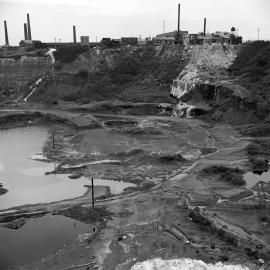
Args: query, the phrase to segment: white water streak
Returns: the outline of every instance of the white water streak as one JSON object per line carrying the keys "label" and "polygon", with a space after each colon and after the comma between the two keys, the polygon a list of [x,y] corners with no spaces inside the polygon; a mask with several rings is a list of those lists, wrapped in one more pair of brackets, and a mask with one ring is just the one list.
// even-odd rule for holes
{"label": "white water streak", "polygon": [[54,54],[56,51],[56,49],[54,48],[49,48],[48,52],[45,54],[46,56],[47,54],[48,58],[49,63],[52,67],[54,70],[54,65],[55,61]]}
{"label": "white water streak", "polygon": [[27,101],[33,94],[37,89],[39,85],[42,81],[42,78],[39,78],[35,83],[30,86],[30,89],[34,88],[33,89],[29,94],[28,94],[26,98],[24,98],[24,102],[28,102]]}

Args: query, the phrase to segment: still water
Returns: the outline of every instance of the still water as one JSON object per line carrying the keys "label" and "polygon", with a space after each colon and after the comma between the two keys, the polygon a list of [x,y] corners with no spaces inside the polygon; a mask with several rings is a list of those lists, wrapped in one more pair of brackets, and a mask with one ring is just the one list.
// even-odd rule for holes
{"label": "still water", "polygon": [[251,188],[259,182],[262,181],[266,183],[270,182],[270,171],[266,171],[268,172],[263,172],[261,175],[253,173],[254,172],[248,172],[244,174],[244,179],[246,182],[246,186],[249,188]]}
{"label": "still water", "polygon": [[[83,185],[91,185],[90,179],[83,177],[76,180],[69,179],[67,175],[44,175],[45,172],[53,170],[54,165],[49,163],[28,159],[31,155],[42,152],[42,148],[48,138],[48,129],[44,127],[26,127],[0,131],[0,181],[8,191],[8,192],[0,197],[0,210],[16,206],[27,204],[32,204],[45,203],[83,196],[87,189]],[[94,180],[96,186],[109,186],[112,194],[120,194],[126,187],[133,186],[133,184],[121,182],[99,179]]]}
{"label": "still water", "polygon": [[63,216],[53,216],[48,214],[42,217],[30,219],[23,227],[17,230],[9,229],[0,227],[0,268],[1,270],[14,265],[25,264],[39,259],[55,252],[64,247],[64,245],[70,245],[77,239],[79,234],[88,233],[90,229],[89,225],[83,223]]}

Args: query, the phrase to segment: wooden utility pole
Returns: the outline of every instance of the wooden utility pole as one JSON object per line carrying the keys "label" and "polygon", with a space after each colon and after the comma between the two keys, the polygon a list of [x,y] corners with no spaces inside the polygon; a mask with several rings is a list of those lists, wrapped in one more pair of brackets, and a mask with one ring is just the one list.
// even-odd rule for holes
{"label": "wooden utility pole", "polygon": [[54,131],[52,133],[52,141],[53,149],[55,149],[55,144]]}
{"label": "wooden utility pole", "polygon": [[91,179],[92,185],[92,206],[94,210],[94,182],[93,178]]}

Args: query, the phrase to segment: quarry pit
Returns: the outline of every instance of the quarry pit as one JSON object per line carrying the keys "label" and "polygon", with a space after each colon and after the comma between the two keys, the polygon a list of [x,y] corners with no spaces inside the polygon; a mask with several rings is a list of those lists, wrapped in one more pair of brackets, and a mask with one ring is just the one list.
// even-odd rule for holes
{"label": "quarry pit", "polygon": [[[1,267],[16,269],[65,269],[73,265],[91,266],[97,269],[138,269],[140,262],[158,258],[165,260],[184,258],[192,260],[201,260],[209,265],[218,263],[244,265],[251,268],[264,261],[264,269],[268,269],[270,254],[270,230],[269,207],[270,187],[267,182],[263,187],[260,181],[268,179],[268,154],[265,150],[270,142],[266,131],[259,137],[262,127],[255,123],[260,112],[251,113],[245,111],[244,102],[239,105],[235,96],[243,98],[246,93],[243,89],[239,95],[234,95],[239,82],[232,83],[232,74],[227,70],[235,59],[239,48],[229,48],[224,52],[224,48],[215,45],[190,48],[183,57],[187,61],[179,75],[172,84],[172,91],[162,91],[166,86],[156,85],[157,97],[150,91],[145,93],[145,100],[139,100],[144,90],[141,84],[137,90],[131,82],[127,89],[127,100],[109,99],[107,93],[103,93],[107,100],[101,102],[96,93],[96,100],[87,102],[71,101],[74,89],[67,89],[68,97],[61,97],[65,84],[73,83],[75,88],[84,87],[83,78],[71,73],[89,60],[85,54],[75,61],[67,74],[67,65],[63,64],[56,73],[55,87],[50,84],[49,75],[40,85],[28,102],[23,101],[29,94],[29,90],[18,96],[15,90],[10,96],[10,102],[2,102],[0,113],[0,140],[9,156],[0,156],[0,235],[13,229],[14,246],[23,229],[31,240],[31,228],[38,233],[43,230],[42,223],[57,229],[54,238],[60,240],[59,244],[51,244],[55,249],[42,247],[42,238],[35,243],[39,252],[32,256],[20,256],[20,250],[14,252],[13,257],[18,258],[15,265],[1,258]],[[59,89],[57,103],[54,99],[42,104],[44,94],[51,98],[55,95],[54,87]],[[21,174],[21,182],[12,184],[7,178]],[[13,157],[20,148],[26,149],[24,155],[16,161]],[[42,185],[37,187],[28,178],[23,182],[26,176],[36,177]],[[94,192],[95,197],[94,208],[92,203],[91,182],[92,177],[95,183]],[[105,57],[111,65],[113,53],[105,51]],[[175,51],[167,50],[159,57],[168,57]],[[28,200],[27,192],[35,195],[33,201]],[[11,167],[21,168],[21,172],[13,172]],[[69,234],[74,235],[74,240],[65,238]],[[149,78],[144,81],[146,89],[149,84]],[[84,94],[85,89],[80,91],[83,98],[88,98]],[[61,232],[61,228],[68,228],[67,233]],[[196,65],[196,74],[190,72]],[[15,196],[18,200],[12,200],[8,196]],[[170,93],[178,98],[173,100]],[[263,128],[269,127],[267,121]],[[164,103],[162,96],[166,96]]]}

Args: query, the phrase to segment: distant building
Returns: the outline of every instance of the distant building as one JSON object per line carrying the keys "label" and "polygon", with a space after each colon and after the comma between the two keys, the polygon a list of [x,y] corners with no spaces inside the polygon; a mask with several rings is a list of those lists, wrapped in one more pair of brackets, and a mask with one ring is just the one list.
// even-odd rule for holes
{"label": "distant building", "polygon": [[242,41],[242,36],[236,36],[232,34],[231,37],[231,44],[233,45],[242,44],[243,40]]}
{"label": "distant building", "polygon": [[159,45],[159,44],[166,45],[176,43],[180,40],[180,43],[185,45],[189,43],[189,38],[188,31],[180,31],[179,35],[181,35],[178,38],[178,31],[171,31],[173,32],[169,32],[161,34],[156,35],[156,36],[154,39],[154,44]]}
{"label": "distant building", "polygon": [[121,45],[123,46],[132,45],[137,46],[138,44],[138,38],[136,37],[121,37]]}
{"label": "distant building", "polygon": [[77,44],[73,42],[46,42],[41,44],[45,45],[44,46],[44,48],[49,48],[49,47],[53,48],[64,47],[73,47],[80,46],[80,45],[78,42]]}
{"label": "distant building", "polygon": [[38,40],[22,40],[19,42],[19,46],[24,47],[29,47],[37,49],[46,48],[50,48],[69,47],[78,47],[88,45],[86,46],[93,47],[101,45],[100,42],[89,42],[89,37],[86,37],[86,39],[81,40],[81,43],[67,42],[42,42]]}
{"label": "distant building", "polygon": [[197,44],[197,34],[189,34],[189,44],[193,45]]}
{"label": "distant building", "polygon": [[19,42],[19,46],[24,47],[36,48],[36,49],[40,48],[44,48],[44,46],[42,42],[38,40],[22,40]]}
{"label": "distant building", "polygon": [[106,47],[110,47],[111,45],[111,38],[102,38],[101,43],[102,46]]}
{"label": "distant building", "polygon": [[138,45],[146,45],[147,43],[147,39],[145,39],[139,38],[138,41]]}
{"label": "distant building", "polygon": [[111,42],[111,46],[114,47],[120,47],[121,45],[121,39],[112,39]]}
{"label": "distant building", "polygon": [[156,35],[156,37],[174,37],[175,38],[177,36],[178,32],[176,31],[171,31],[173,32],[168,32]]}
{"label": "distant building", "polygon": [[197,44],[201,45],[208,44],[212,44],[213,40],[213,38],[212,34],[208,34],[204,35],[204,33],[200,32],[202,33],[198,33],[197,36]]}
{"label": "distant building", "polygon": [[89,36],[81,36],[80,35],[81,45],[87,45],[88,47],[89,43]]}
{"label": "distant building", "polygon": [[180,43],[186,45],[190,44],[189,43],[189,36],[188,31],[181,31],[180,34]]}
{"label": "distant building", "polygon": [[216,32],[212,34],[212,42],[215,43],[226,43],[230,44],[231,42],[231,40],[230,33],[225,31],[226,32],[222,31],[216,31]]}
{"label": "distant building", "polygon": [[234,45],[241,44],[242,44],[242,38],[241,36],[237,36],[229,32],[223,31],[216,31],[215,33],[209,34],[204,35],[203,33],[198,33],[197,36],[197,44],[203,45],[204,44],[220,43],[223,44],[225,43]]}
{"label": "distant building", "polygon": [[158,46],[161,45],[173,45],[175,42],[175,37],[156,37],[152,40],[154,41],[154,45]]}

